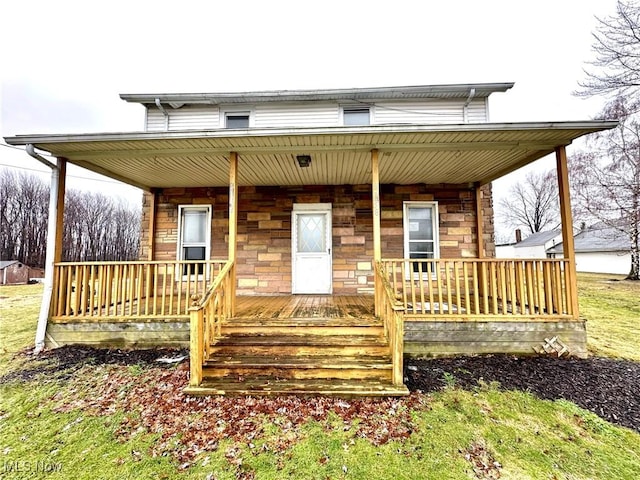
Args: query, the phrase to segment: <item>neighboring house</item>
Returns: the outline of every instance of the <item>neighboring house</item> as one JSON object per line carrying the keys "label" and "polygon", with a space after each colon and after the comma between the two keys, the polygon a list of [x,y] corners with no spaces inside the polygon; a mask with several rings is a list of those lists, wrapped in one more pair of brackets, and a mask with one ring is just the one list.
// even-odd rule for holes
{"label": "neighboring house", "polygon": [[7,261],[0,261],[0,285],[19,284],[26,284],[29,280],[30,268],[17,260],[11,260]]}
{"label": "neighboring house", "polygon": [[[547,338],[560,337],[575,355],[586,355],[585,326],[578,313],[573,254],[569,247],[565,259],[495,260],[491,181],[555,151],[561,192],[568,192],[565,146],[580,136],[614,127],[616,122],[489,123],[488,97],[509,90],[509,83],[379,88],[231,93],[120,95],[124,100],[141,104],[145,111],[145,132],[18,136],[5,139],[10,145],[24,145],[33,157],[35,147],[57,157],[62,189],[67,161],[145,189],[140,262],[61,262],[61,242],[55,244],[52,303],[45,306],[47,345],[75,344],[128,346],[190,346],[190,393],[310,393],[364,395],[407,394],[402,371],[403,356],[469,353],[531,353]],[[568,197],[560,194],[564,238],[572,239]]]}
{"label": "neighboring house", "polygon": [[537,232],[520,241],[513,244],[503,245],[496,245],[496,258],[539,258],[547,258],[547,250],[557,244],[562,242],[562,230],[552,230],[554,231]]}
{"label": "neighboring house", "polygon": [[[631,243],[628,237],[615,229],[599,224],[583,230],[574,237],[576,266],[576,271],[581,272],[618,274],[628,274],[631,269]],[[550,258],[562,257],[564,244],[560,243],[554,247],[548,249],[547,253]]]}

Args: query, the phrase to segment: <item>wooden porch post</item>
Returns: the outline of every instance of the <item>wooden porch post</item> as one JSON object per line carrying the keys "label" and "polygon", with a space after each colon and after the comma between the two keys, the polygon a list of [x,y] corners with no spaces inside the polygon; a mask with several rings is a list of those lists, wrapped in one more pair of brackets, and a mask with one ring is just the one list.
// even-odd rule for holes
{"label": "wooden porch post", "polygon": [[157,194],[155,190],[151,190],[148,198],[150,203],[149,208],[149,222],[148,229],[149,233],[148,244],[148,261],[154,261],[155,257],[155,245],[156,223],[157,199]]}
{"label": "wooden porch post", "polygon": [[[476,217],[477,239],[477,255],[478,259],[485,259],[484,229],[484,220],[482,204],[483,196],[480,183],[475,183],[475,197]],[[486,277],[485,272],[485,266],[483,262],[478,262],[478,268],[479,272],[478,279],[479,280],[478,287],[478,295],[482,296],[485,290]]]}
{"label": "wooden porch post", "polygon": [[577,279],[575,261],[575,253],[573,231],[573,224],[570,200],[570,194],[566,153],[565,146],[560,146],[555,148],[557,165],[557,175],[559,191],[563,244],[563,257],[569,261],[565,272],[566,278],[567,295],[571,305],[571,313],[574,318],[578,319],[579,313],[577,287]]}
{"label": "wooden porch post", "polygon": [[228,260],[233,262],[233,266],[230,273],[229,306],[229,315],[234,317],[236,308],[236,287],[237,281],[236,277],[237,245],[237,220],[238,214],[237,210],[238,196],[237,180],[238,156],[236,152],[231,152],[229,161],[230,165],[229,182],[229,231]]}
{"label": "wooden porch post", "polygon": [[478,258],[481,259],[485,258],[484,233],[484,222],[482,204],[482,199],[483,197],[481,189],[481,186],[478,182],[475,186],[475,198],[477,233],[477,238]]}
{"label": "wooden porch post", "polygon": [[[57,158],[56,164],[58,171],[58,187],[56,205],[57,203],[56,222],[56,232],[53,259],[54,264],[58,263],[62,261],[64,217],[65,194],[67,162],[66,158]],[[63,305],[58,305],[58,309],[66,309],[67,289],[67,282],[60,279],[56,274],[56,270],[60,274],[59,270],[54,269],[53,288],[53,295],[50,308],[49,315],[53,314],[53,306],[59,302]]]}
{"label": "wooden porch post", "polygon": [[65,198],[66,175],[67,165],[67,160],[64,158],[57,158],[57,166],[59,173],[57,199],[56,232],[54,255],[54,263],[58,263],[62,261],[63,226]]}
{"label": "wooden porch post", "polygon": [[372,200],[373,222],[374,271],[374,294],[376,298],[374,298],[375,312],[375,316],[380,315],[378,303],[381,287],[379,284],[378,276],[375,272],[377,265],[381,260],[381,218],[380,203],[379,180],[379,153],[377,149],[373,149],[371,153],[372,179]]}

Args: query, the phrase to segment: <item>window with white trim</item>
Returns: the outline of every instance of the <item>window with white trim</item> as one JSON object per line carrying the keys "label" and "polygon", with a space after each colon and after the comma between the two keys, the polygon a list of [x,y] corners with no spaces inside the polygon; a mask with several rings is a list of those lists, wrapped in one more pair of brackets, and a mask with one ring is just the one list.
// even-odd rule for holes
{"label": "window with white trim", "polygon": [[[404,202],[404,210],[403,214],[404,228],[404,254],[405,258],[416,259],[430,259],[439,258],[438,217],[438,206],[437,202]],[[426,275],[428,270],[427,262],[412,262],[414,275],[422,269],[423,275]],[[434,266],[432,262],[429,267],[433,273]]]}
{"label": "window with white trim", "polygon": [[358,106],[350,107],[345,106],[342,111],[343,115],[343,125],[348,126],[353,126],[370,125],[371,121],[371,113],[369,107]]}
{"label": "window with white trim", "polygon": [[[205,260],[210,258],[211,222],[211,215],[212,209],[210,205],[179,205],[179,223],[178,256],[178,260],[188,261]],[[205,266],[201,264],[196,267],[183,266],[183,275],[194,274],[202,274]]]}

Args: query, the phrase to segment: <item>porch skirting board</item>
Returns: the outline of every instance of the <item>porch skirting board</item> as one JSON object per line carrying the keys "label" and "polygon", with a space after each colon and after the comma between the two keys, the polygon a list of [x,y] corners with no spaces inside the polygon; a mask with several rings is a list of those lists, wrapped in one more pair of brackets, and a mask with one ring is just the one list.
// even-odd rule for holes
{"label": "porch skirting board", "polygon": [[190,326],[188,321],[163,321],[121,322],[77,323],[48,323],[46,337],[46,346],[50,348],[72,344],[106,348],[140,348],[163,347],[189,347]]}
{"label": "porch skirting board", "polygon": [[[405,333],[404,354],[409,357],[462,355],[499,353],[508,354],[535,354],[534,347],[540,347],[546,338],[557,337],[568,346],[573,355],[583,357],[587,355],[585,321],[566,321],[544,322],[518,321],[412,321],[405,322]],[[46,343],[49,348],[72,344],[108,348],[189,347],[189,321],[160,321],[73,323],[49,323],[47,328]]]}
{"label": "porch skirting board", "polygon": [[449,321],[415,321],[405,322],[405,339],[404,350],[405,356],[412,357],[466,355],[475,354],[535,354],[534,347],[540,347],[546,338],[557,336],[569,349],[574,356],[587,357],[586,343],[587,339],[585,321],[526,322],[512,321],[491,321],[457,322]]}

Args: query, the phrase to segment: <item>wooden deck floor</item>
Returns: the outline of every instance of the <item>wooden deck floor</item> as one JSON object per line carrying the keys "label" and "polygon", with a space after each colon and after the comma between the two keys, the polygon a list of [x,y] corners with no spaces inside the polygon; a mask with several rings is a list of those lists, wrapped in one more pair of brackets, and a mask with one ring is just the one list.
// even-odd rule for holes
{"label": "wooden deck floor", "polygon": [[239,296],[236,301],[236,317],[245,318],[249,317],[259,319],[309,319],[318,318],[365,319],[374,319],[374,296],[361,295],[357,296],[307,295],[284,295],[282,296]]}

